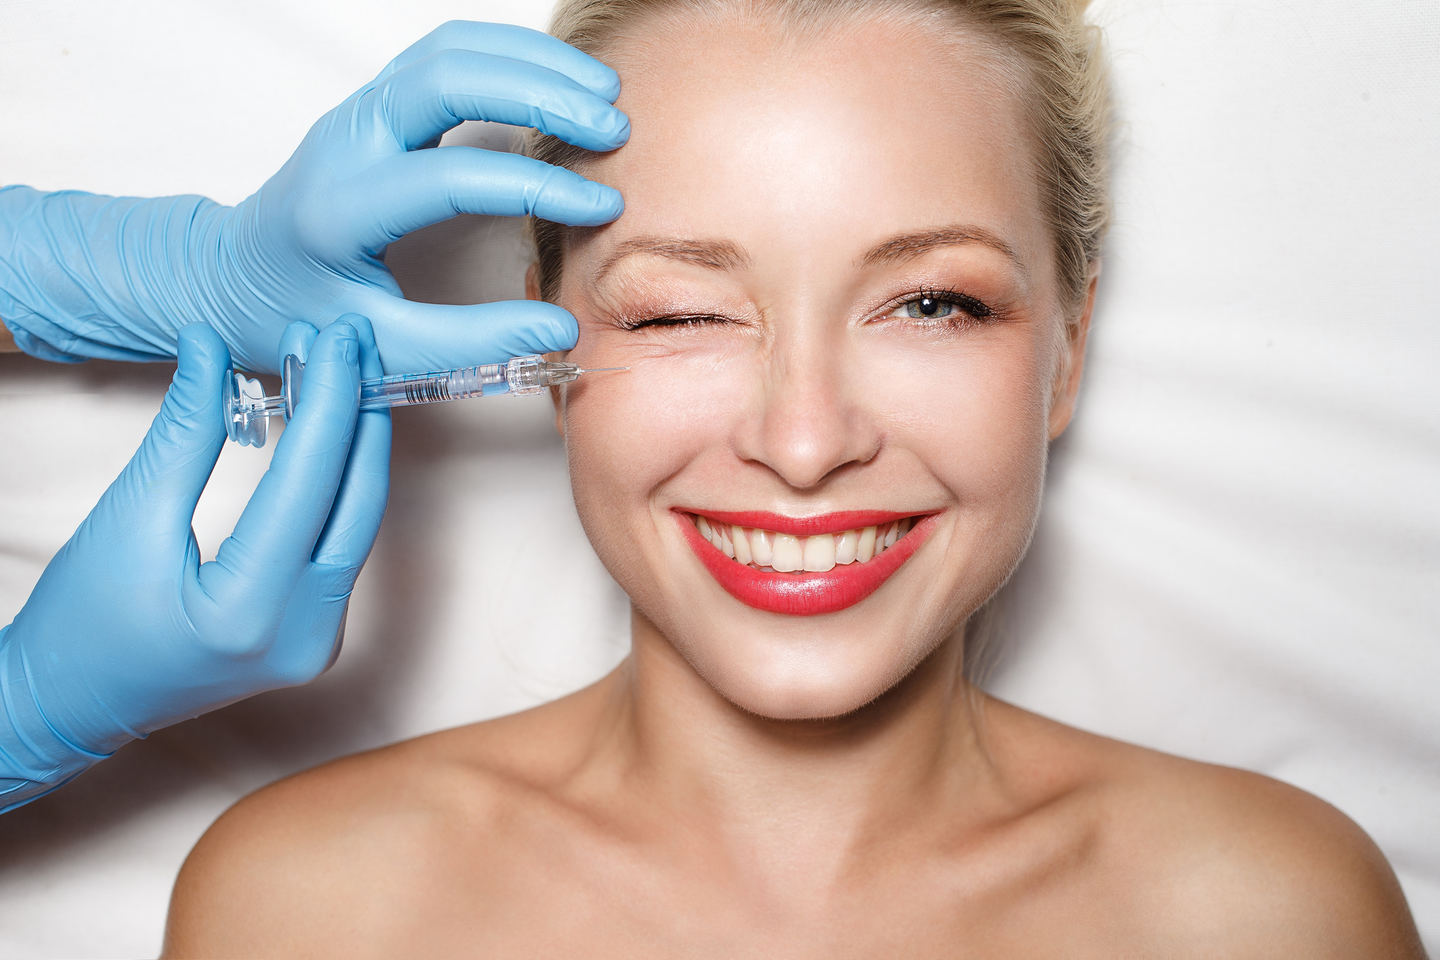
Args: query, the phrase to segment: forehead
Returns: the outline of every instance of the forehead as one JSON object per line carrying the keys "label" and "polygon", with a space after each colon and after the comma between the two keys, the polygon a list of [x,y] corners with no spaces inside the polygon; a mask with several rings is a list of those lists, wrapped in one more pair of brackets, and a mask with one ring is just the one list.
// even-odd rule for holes
{"label": "forehead", "polygon": [[599,234],[617,242],[629,235],[724,236],[740,241],[790,237],[837,248],[847,241],[866,247],[885,236],[958,222],[975,224],[1003,237],[1028,261],[1048,260],[1045,226],[1024,106],[1021,68],[991,42],[949,18],[843,20],[820,29],[786,30],[770,19],[667,17],[651,17],[601,54],[620,71],[623,85],[619,106],[632,116],[632,138],[626,147],[587,164],[586,174],[618,187],[626,197],[626,214]]}

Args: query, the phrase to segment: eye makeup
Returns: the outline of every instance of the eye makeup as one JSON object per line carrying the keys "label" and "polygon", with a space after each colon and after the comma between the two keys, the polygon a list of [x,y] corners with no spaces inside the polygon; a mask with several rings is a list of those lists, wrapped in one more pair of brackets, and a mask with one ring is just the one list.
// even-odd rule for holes
{"label": "eye makeup", "polygon": [[617,318],[614,322],[621,330],[634,330],[648,328],[694,329],[700,327],[730,324],[734,326],[735,322],[729,318],[716,315],[698,314],[673,314],[665,315]]}
{"label": "eye makeup", "polygon": [[954,289],[935,287],[926,287],[918,291],[891,300],[872,316],[871,323],[897,322],[956,331],[1006,320],[1005,314],[973,295]]}
{"label": "eye makeup", "polygon": [[[821,296],[838,323],[932,336],[956,335],[1013,318],[1018,293],[1008,262],[997,269],[990,256],[977,261],[973,246],[946,246],[894,263],[883,263],[838,270],[832,274],[833,301],[830,292],[804,293],[807,287],[781,277],[758,276],[647,258],[628,258],[590,287],[591,318],[613,330],[671,337],[755,331],[786,314],[786,298]],[[797,311],[815,307],[814,303],[792,302]]]}
{"label": "eye makeup", "polygon": [[[911,325],[959,330],[1001,320],[1005,317],[985,302],[967,293],[946,288],[926,287],[892,299],[871,315],[868,324],[890,321],[905,322]],[[668,307],[660,309],[625,310],[610,316],[608,321],[621,330],[664,328],[674,330],[691,330],[704,327],[737,326],[748,325],[747,320],[718,313],[685,308]]]}
{"label": "eye makeup", "polygon": [[591,289],[589,309],[585,313],[606,326],[624,331],[652,328],[684,328],[724,323],[743,324],[745,315],[754,311],[747,300],[736,295],[733,285],[717,285],[712,278],[676,277],[663,272],[659,277],[634,273],[622,267]]}

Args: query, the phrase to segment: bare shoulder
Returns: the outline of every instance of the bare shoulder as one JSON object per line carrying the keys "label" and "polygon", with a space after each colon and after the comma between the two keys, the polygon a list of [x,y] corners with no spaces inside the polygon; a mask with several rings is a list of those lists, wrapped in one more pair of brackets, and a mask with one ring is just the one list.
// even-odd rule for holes
{"label": "bare shoulder", "polygon": [[338,760],[263,788],[234,805],[203,835],[181,869],[170,901],[164,956],[209,956],[328,955],[338,949],[350,952],[353,944],[389,942],[389,919],[398,916],[417,887],[410,872],[454,825],[460,808],[449,795],[464,789],[473,805],[481,778],[424,762],[409,743]]}
{"label": "bare shoulder", "polygon": [[1167,807],[1137,820],[1145,826],[1139,835],[1163,854],[1154,886],[1145,894],[1155,902],[1154,916],[1170,917],[1195,948],[1208,941],[1231,956],[1303,955],[1310,957],[1424,958],[1418,936],[1400,885],[1381,851],[1359,826],[1330,804],[1300,789],[1257,773],[1169,758],[1164,765],[1177,771],[1170,783],[1150,789]]}
{"label": "bare shoulder", "polygon": [[1056,725],[1045,737],[1079,761],[1097,812],[1106,885],[1156,946],[1155,952],[1170,957],[1196,957],[1424,958],[1425,954],[1399,883],[1381,851],[1359,826],[1333,806],[1305,791],[1258,773],[1189,760]]}
{"label": "bare shoulder", "polygon": [[165,938],[164,956],[246,957],[311,955],[402,956],[417,922],[430,913],[455,907],[446,901],[462,894],[446,878],[482,875],[487,839],[502,834],[528,777],[516,760],[520,744],[543,742],[547,710],[542,709],[443,732],[338,760],[280,781],[242,799],[217,820],[196,845],[181,870],[172,895]]}

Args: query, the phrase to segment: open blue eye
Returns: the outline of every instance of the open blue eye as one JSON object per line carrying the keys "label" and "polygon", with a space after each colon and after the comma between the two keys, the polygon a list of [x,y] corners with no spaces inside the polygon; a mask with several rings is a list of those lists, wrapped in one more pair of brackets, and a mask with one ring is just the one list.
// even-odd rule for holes
{"label": "open blue eye", "polygon": [[888,316],[895,318],[928,321],[942,321],[952,324],[957,324],[988,320],[994,316],[992,309],[984,303],[968,295],[953,291],[925,290],[896,302]]}
{"label": "open blue eye", "polygon": [[958,306],[953,302],[937,297],[928,295],[907,301],[904,305],[908,317],[916,319],[935,319],[948,317],[958,310]]}

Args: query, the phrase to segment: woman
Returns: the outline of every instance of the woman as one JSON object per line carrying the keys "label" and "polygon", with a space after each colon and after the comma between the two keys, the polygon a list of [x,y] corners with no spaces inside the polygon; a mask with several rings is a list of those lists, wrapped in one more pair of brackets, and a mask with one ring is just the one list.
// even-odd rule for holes
{"label": "woman", "polygon": [[1360,830],[1323,802],[1276,782],[1084,734],[984,696],[964,678],[968,625],[1017,565],[1036,522],[1048,443],[1068,426],[1078,388],[1104,230],[1104,91],[1084,29],[1061,2],[714,2],[567,3],[555,33],[617,67],[634,134],[623,150],[587,157],[541,143],[536,155],[576,166],[626,196],[626,215],[602,229],[540,230],[531,291],[572,311],[580,323],[577,363],[630,369],[580,382],[556,400],[577,507],[593,546],[633,602],[632,654],[597,685],[538,709],[340,761],[275,785],[235,806],[200,842],[178,880],[167,937],[168,954],[371,953],[379,955],[1420,956],[1413,923],[1388,865]]}

